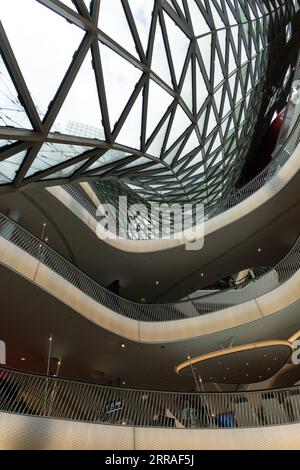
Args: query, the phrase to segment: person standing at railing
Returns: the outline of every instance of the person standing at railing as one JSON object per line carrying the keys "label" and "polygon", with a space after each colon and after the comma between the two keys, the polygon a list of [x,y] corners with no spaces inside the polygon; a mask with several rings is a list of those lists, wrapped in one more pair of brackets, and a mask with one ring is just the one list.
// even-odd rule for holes
{"label": "person standing at railing", "polygon": [[189,428],[193,428],[197,427],[198,421],[198,416],[197,412],[195,408],[191,407],[189,401],[185,401],[185,406],[182,411],[181,416],[181,422],[185,427]]}

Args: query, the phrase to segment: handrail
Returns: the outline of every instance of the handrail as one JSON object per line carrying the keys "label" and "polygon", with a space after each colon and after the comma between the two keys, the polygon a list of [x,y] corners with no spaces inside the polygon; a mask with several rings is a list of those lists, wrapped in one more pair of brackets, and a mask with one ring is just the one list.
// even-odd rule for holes
{"label": "handrail", "polygon": [[142,427],[211,428],[229,428],[260,427],[289,424],[300,422],[300,387],[262,391],[209,393],[192,393],[142,390],[107,386],[20,371],[0,366],[0,411],[27,415],[103,424]]}
{"label": "handrail", "polygon": [[[287,281],[300,267],[300,237],[286,256],[274,267],[264,274],[237,289],[223,291],[196,299],[166,304],[152,304],[136,303],[120,297],[106,289],[81,271],[59,253],[10,218],[0,214],[0,236],[23,250],[79,289],[85,294],[107,308],[126,317],[140,321],[155,322],[178,320],[218,311],[256,298],[276,288]],[[189,303],[192,312],[187,313],[186,307]]]}

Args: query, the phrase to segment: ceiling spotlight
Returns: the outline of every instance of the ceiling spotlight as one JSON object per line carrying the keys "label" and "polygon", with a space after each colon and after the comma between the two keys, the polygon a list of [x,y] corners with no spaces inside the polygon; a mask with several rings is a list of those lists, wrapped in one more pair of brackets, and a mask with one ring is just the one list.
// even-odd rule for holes
{"label": "ceiling spotlight", "polygon": [[157,287],[159,285],[159,281],[157,279],[156,283]]}
{"label": "ceiling spotlight", "polygon": [[21,357],[20,360],[22,361],[26,361],[26,358],[25,357]]}
{"label": "ceiling spotlight", "polygon": [[262,251],[261,247],[260,249],[259,247],[258,252],[261,253]]}
{"label": "ceiling spotlight", "polygon": [[201,273],[201,277],[203,278],[204,277],[204,273]]}
{"label": "ceiling spotlight", "polygon": [[122,342],[121,346],[124,350],[126,347],[127,346],[123,343]]}
{"label": "ceiling spotlight", "polygon": [[122,381],[122,385],[126,385],[126,381]]}

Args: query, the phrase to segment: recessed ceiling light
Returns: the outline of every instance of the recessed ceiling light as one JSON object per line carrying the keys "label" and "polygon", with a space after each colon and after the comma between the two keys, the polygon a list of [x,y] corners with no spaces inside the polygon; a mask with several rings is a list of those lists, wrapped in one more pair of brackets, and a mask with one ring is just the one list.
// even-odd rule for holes
{"label": "recessed ceiling light", "polygon": [[157,279],[156,283],[157,287],[159,285],[159,281]]}
{"label": "recessed ceiling light", "polygon": [[258,252],[261,253],[262,251],[261,247],[260,249],[259,247]]}
{"label": "recessed ceiling light", "polygon": [[204,277],[204,273],[201,273],[201,277]]}
{"label": "recessed ceiling light", "polygon": [[25,357],[21,357],[21,361],[26,361],[26,358]]}
{"label": "recessed ceiling light", "polygon": [[124,350],[126,347],[127,346],[123,343],[122,342],[121,346]]}
{"label": "recessed ceiling light", "polygon": [[126,381],[122,381],[122,385],[126,385]]}

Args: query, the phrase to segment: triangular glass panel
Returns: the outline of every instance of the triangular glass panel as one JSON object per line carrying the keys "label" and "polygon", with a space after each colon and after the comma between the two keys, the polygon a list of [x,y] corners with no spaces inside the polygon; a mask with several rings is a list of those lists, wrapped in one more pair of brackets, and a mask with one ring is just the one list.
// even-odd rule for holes
{"label": "triangular glass panel", "polygon": [[86,170],[86,172],[88,172],[95,169],[100,168],[107,165],[118,162],[123,159],[124,159],[129,156],[129,154],[118,150],[109,150],[103,155]]}
{"label": "triangular glass panel", "polygon": [[185,145],[185,146],[181,153],[182,156],[186,156],[187,155],[198,147],[200,146],[200,144],[196,133],[195,130],[191,133],[191,134]]}
{"label": "triangular glass panel", "polygon": [[[211,15],[215,25],[216,30],[217,29],[221,29],[225,27],[225,25],[221,18],[217,9],[214,5],[213,2],[209,2],[211,3],[209,4],[211,9],[212,15]],[[230,9],[229,7],[228,5],[228,9]]]}
{"label": "triangular glass panel", "polygon": [[16,90],[0,54],[0,126],[9,126],[19,128],[23,128],[32,129],[32,127],[25,111],[18,98],[18,94]]}
{"label": "triangular glass panel", "polygon": [[156,157],[160,157],[162,148],[166,134],[167,129],[169,121],[169,119],[167,119],[163,125],[153,141],[150,146],[147,150],[147,153]]}
{"label": "triangular glass panel", "polygon": [[207,98],[208,94],[207,88],[202,74],[197,60],[196,62],[196,82],[197,102],[197,112],[199,112],[204,103]]}
{"label": "triangular glass panel", "polygon": [[12,182],[15,178],[16,174],[20,167],[22,163],[27,152],[23,151],[1,162],[0,163],[0,183],[2,184]]}
{"label": "triangular glass panel", "polygon": [[211,64],[212,46],[212,36],[213,35],[209,34],[197,40],[205,70],[206,69],[207,76],[210,77]]}
{"label": "triangular glass panel", "polygon": [[[60,85],[75,53],[83,37],[83,31],[79,28],[68,22],[59,15],[44,6],[33,0],[22,1],[16,0],[1,0],[1,18],[9,40],[25,80],[40,114],[42,118]],[[45,78],[48,82],[45,87]]]}
{"label": "triangular glass panel", "polygon": [[168,155],[164,157],[164,161],[170,165],[172,165],[174,158],[176,157],[180,147],[182,147],[181,146],[183,142],[183,138],[170,152]]}
{"label": "triangular glass panel", "polygon": [[0,148],[5,147],[11,145],[17,141],[11,140],[0,140]]}
{"label": "triangular glass panel", "polygon": [[210,32],[210,28],[203,16],[195,1],[193,0],[188,0],[188,5],[193,25],[194,32],[195,36],[203,35],[209,32]]}
{"label": "triangular glass panel", "polygon": [[174,119],[172,125],[170,135],[168,141],[168,146],[171,146],[184,132],[191,124],[191,122],[186,114],[183,110],[180,105],[177,105],[177,107]]}
{"label": "triangular glass panel", "polygon": [[225,63],[226,63],[228,71],[228,75],[229,75],[234,71],[238,68],[237,67],[233,51],[229,44],[228,49],[228,54],[226,55],[227,59]]}
{"label": "triangular glass panel", "polygon": [[135,22],[139,35],[142,44],[145,52],[147,51],[148,43],[150,28],[152,17],[152,12],[154,4],[153,1],[149,1],[149,0],[141,2],[141,0],[129,0],[129,3]]}
{"label": "triangular glass panel", "polygon": [[84,2],[86,5],[89,11],[90,11],[91,5],[91,1],[93,0],[84,0]]}
{"label": "triangular glass panel", "polygon": [[149,80],[149,96],[148,101],[147,124],[147,130],[146,135],[148,140],[171,104],[174,98],[162,88],[158,85],[153,80]]}
{"label": "triangular glass panel", "polygon": [[100,49],[102,60],[102,64],[104,76],[106,94],[111,124],[113,128],[120,117],[129,99],[134,90],[137,83],[141,76],[142,72],[109,48],[100,43]]}
{"label": "triangular glass panel", "polygon": [[215,56],[214,69],[214,87],[217,87],[224,79],[224,77],[218,54],[216,52]]}
{"label": "triangular glass panel", "polygon": [[77,10],[73,2],[71,1],[73,0],[59,0],[68,7],[76,11],[77,13]]}
{"label": "triangular glass panel", "polygon": [[216,128],[217,122],[216,117],[212,107],[210,109],[210,113],[208,113],[208,122],[207,126],[206,135],[208,136],[212,130]]}
{"label": "triangular glass panel", "polygon": [[74,158],[84,153],[89,150],[93,148],[65,144],[61,144],[45,143],[38,154],[26,175],[27,178],[38,172],[44,171],[61,163],[65,162]]}
{"label": "triangular glass panel", "polygon": [[157,22],[154,43],[153,52],[151,65],[151,69],[165,82],[172,87],[172,83],[169,65],[165,48],[163,36],[159,19],[157,19]]}
{"label": "triangular glass panel", "polygon": [[116,142],[136,149],[140,149],[141,145],[141,121],[142,113],[143,97],[142,93],[140,93],[127,118],[117,138],[116,137]]}
{"label": "triangular glass panel", "polygon": [[164,15],[165,22],[169,40],[173,63],[177,80],[177,83],[179,83],[190,43],[190,41],[187,37],[168,15]]}
{"label": "triangular glass panel", "polygon": [[192,113],[193,109],[193,98],[192,77],[192,65],[191,61],[190,61],[186,74],[183,86],[181,93],[181,95],[186,104]]}
{"label": "triangular glass panel", "polygon": [[68,95],[59,113],[52,129],[54,131],[58,131],[63,133],[104,140],[104,132],[102,124],[102,118],[96,84],[95,75],[92,66],[92,60],[90,51],[89,51],[80,69]]}
{"label": "triangular glass panel", "polygon": [[54,173],[43,178],[41,179],[45,180],[49,180],[59,178],[67,178],[73,175],[88,159],[84,160],[81,161],[81,162],[74,164],[68,167],[58,171]]}
{"label": "triangular glass panel", "polygon": [[100,11],[98,25],[99,28],[129,52],[137,57],[137,53],[133,37],[130,30],[124,10],[122,4],[121,0],[101,0],[100,5]]}

